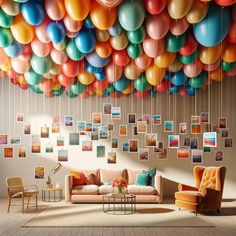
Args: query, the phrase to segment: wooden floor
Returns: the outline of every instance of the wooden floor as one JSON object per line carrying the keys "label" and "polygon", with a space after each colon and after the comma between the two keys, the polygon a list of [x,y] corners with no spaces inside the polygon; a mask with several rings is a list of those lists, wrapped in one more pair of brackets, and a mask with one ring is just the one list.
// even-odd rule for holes
{"label": "wooden floor", "polygon": [[[47,236],[113,236],[153,236],[155,235],[160,236],[164,235],[173,236],[203,236],[207,235],[212,236],[217,236],[221,235],[234,236],[236,235],[236,200],[227,199],[223,202],[221,214],[213,212],[206,214],[197,216],[213,224],[215,227],[191,227],[191,225],[188,227],[59,227],[55,228],[51,227],[44,228],[42,227],[24,228],[20,227],[35,215],[33,211],[21,214],[20,207],[13,207],[10,214],[6,214],[7,204],[7,199],[0,199],[0,235],[3,236],[34,236],[38,235]],[[173,201],[168,200],[168,203],[172,203]],[[179,214],[181,214],[180,210]]]}

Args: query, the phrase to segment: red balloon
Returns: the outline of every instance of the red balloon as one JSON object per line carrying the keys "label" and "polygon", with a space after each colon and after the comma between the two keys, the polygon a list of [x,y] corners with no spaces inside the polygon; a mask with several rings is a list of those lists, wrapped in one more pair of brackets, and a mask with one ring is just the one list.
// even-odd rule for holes
{"label": "red balloon", "polygon": [[161,13],[165,8],[167,4],[167,0],[145,0],[145,5],[146,9],[150,14],[155,15]]}
{"label": "red balloon", "polygon": [[57,76],[58,82],[62,85],[66,87],[67,86],[68,86],[72,85],[75,81],[75,77],[68,77],[61,73],[62,74],[60,74]]}
{"label": "red balloon", "polygon": [[66,86],[65,89],[66,92],[71,92],[71,87],[70,86]]}
{"label": "red balloon", "polygon": [[53,88],[54,84],[52,80],[48,79],[46,79],[44,78],[39,84],[39,88],[44,92],[46,93],[51,91]]}
{"label": "red balloon", "polygon": [[93,87],[99,90],[103,90],[102,91],[106,89],[109,85],[109,82],[106,80],[99,80],[101,81],[97,80],[92,84],[93,86]]}
{"label": "red balloon", "polygon": [[190,33],[187,35],[187,39],[186,42],[183,47],[179,50],[179,53],[184,56],[188,56],[192,54],[197,48],[198,44],[192,33]]}
{"label": "red balloon", "polygon": [[115,64],[119,66],[123,66],[127,65],[130,61],[130,58],[127,53],[126,49],[122,50],[113,50],[112,57]]}
{"label": "red balloon", "polygon": [[236,0],[215,0],[215,2],[219,5],[223,7],[225,6],[229,6],[234,4],[235,2],[236,4]]}
{"label": "red balloon", "polygon": [[8,77],[14,79],[15,79],[20,75],[11,68],[10,70],[6,72]]}
{"label": "red balloon", "polygon": [[117,98],[121,97],[121,93],[116,91],[116,92],[110,94],[111,97],[113,98]]}
{"label": "red balloon", "polygon": [[183,96],[187,95],[186,87],[184,86],[182,86],[178,94],[181,96]]}
{"label": "red balloon", "polygon": [[23,61],[29,61],[32,55],[32,51],[31,44],[27,44],[23,46],[25,47],[24,48],[22,52],[19,56],[19,58]]}
{"label": "red balloon", "polygon": [[15,78],[10,78],[11,83],[15,85],[19,85],[19,80],[18,82],[17,78],[13,79]]}
{"label": "red balloon", "polygon": [[163,80],[162,82],[154,87],[156,91],[160,92],[161,93],[167,92],[169,89],[170,85],[170,81],[168,80]]}
{"label": "red balloon", "polygon": [[79,98],[85,99],[86,98],[89,96],[89,93],[87,91],[83,92],[83,93],[79,95]]}
{"label": "red balloon", "polygon": [[63,67],[61,67],[64,74],[65,75],[69,77],[75,77],[78,73],[80,70],[84,69],[84,67],[83,69],[84,63],[85,62],[81,61],[76,62],[70,59],[69,59],[61,66]]}
{"label": "red balloon", "polygon": [[134,96],[137,98],[143,98],[148,94],[149,90],[150,89],[147,89],[143,91],[142,92],[138,91],[135,92]]}
{"label": "red balloon", "polygon": [[23,90],[27,90],[29,88],[29,84],[19,84],[19,87]]}

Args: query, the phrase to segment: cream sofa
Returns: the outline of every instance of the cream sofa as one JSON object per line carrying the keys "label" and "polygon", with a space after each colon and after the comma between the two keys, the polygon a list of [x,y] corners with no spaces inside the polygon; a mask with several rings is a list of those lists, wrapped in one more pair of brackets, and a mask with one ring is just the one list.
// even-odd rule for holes
{"label": "cream sofa", "polygon": [[149,186],[141,186],[135,185],[136,176],[144,170],[142,169],[134,169],[112,170],[99,169],[95,170],[79,170],[87,176],[92,173],[96,175],[99,180],[100,184],[98,185],[85,185],[73,186],[73,178],[70,174],[65,176],[65,198],[66,202],[76,203],[95,202],[102,202],[102,196],[106,194],[114,192],[113,187],[105,183],[111,183],[116,177],[122,176],[128,179],[128,192],[136,195],[136,201],[146,203],[144,202],[161,203],[162,201],[163,191],[163,187],[162,177],[156,174],[154,184],[155,182],[155,187]]}

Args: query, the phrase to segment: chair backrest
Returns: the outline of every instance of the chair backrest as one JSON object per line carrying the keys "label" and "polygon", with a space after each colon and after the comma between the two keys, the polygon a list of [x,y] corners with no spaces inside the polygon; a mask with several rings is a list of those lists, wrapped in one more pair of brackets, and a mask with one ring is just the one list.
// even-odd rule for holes
{"label": "chair backrest", "polygon": [[14,193],[22,192],[24,190],[23,183],[21,177],[8,177],[10,178],[6,178],[6,183],[8,191],[8,193],[10,196],[16,194]]}

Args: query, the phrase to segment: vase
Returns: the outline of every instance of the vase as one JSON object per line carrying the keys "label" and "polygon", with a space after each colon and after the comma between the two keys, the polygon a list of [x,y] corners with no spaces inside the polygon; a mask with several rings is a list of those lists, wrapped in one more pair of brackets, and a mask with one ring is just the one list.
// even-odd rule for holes
{"label": "vase", "polygon": [[115,193],[119,195],[124,195],[125,193],[125,188],[121,188],[117,187],[116,186]]}

